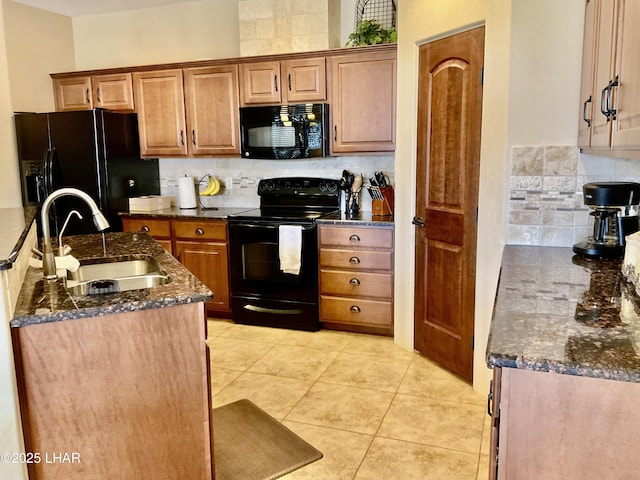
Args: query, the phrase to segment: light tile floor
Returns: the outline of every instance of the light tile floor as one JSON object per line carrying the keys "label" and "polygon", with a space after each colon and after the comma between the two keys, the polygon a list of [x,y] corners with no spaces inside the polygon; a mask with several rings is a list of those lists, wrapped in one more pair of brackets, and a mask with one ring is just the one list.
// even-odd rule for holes
{"label": "light tile floor", "polygon": [[212,395],[214,408],[246,397],[324,453],[322,459],[282,477],[289,480],[387,480],[391,479],[418,480],[488,479],[489,419],[486,413],[486,399],[467,384],[418,354],[406,351],[395,345],[391,338],[333,331],[306,332],[239,325],[224,320],[208,319],[208,342],[210,346]]}

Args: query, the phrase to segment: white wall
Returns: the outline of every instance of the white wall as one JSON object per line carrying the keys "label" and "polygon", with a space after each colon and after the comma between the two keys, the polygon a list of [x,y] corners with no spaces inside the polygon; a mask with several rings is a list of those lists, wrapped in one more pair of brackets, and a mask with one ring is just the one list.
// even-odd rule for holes
{"label": "white wall", "polygon": [[211,58],[226,58],[239,56],[238,0],[204,0],[144,9],[126,11],[100,15],[88,15],[73,18],[73,28],[75,40],[75,70],[81,70],[187,61]]}

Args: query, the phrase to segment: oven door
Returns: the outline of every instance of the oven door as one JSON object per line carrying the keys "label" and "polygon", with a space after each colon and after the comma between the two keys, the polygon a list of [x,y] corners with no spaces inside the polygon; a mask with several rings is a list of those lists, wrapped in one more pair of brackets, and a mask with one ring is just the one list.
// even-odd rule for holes
{"label": "oven door", "polygon": [[233,320],[241,323],[313,330],[318,329],[317,308],[318,282],[317,278],[318,262],[316,226],[312,224],[302,225],[301,269],[298,274],[285,273],[280,269],[279,250],[279,223],[266,221],[246,222],[229,221],[230,272],[231,283]]}

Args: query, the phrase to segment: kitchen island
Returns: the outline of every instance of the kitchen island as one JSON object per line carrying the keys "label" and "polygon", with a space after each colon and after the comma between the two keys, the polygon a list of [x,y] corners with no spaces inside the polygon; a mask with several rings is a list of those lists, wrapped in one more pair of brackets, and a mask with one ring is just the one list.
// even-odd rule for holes
{"label": "kitchen island", "polygon": [[585,259],[574,255],[570,248],[505,246],[501,272],[487,349],[487,365],[495,370],[492,388],[491,478],[510,479],[562,479],[635,478],[640,470],[640,459],[637,454],[637,433],[640,429],[640,411],[637,407],[640,397],[640,300],[633,287],[621,274],[621,261]]}
{"label": "kitchen island", "polygon": [[100,234],[64,238],[73,256],[83,261],[93,258],[153,257],[171,279],[169,283],[151,288],[93,295],[70,295],[62,278],[54,282],[43,282],[41,270],[29,268],[10,324],[13,342],[26,451],[33,461],[28,464],[30,478],[112,478],[127,479],[150,478],[179,478],[210,479],[214,473],[210,416],[209,371],[204,303],[212,297],[211,291],[145,233],[108,233],[104,245]]}

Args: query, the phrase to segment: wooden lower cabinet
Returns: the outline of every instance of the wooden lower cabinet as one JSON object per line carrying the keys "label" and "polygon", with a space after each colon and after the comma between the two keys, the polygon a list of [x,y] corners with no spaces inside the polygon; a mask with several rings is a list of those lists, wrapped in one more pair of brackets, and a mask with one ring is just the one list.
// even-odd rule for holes
{"label": "wooden lower cabinet", "polygon": [[27,464],[30,480],[65,479],[194,479],[209,480],[213,478],[213,464],[209,361],[206,339],[206,321],[202,302],[169,307],[39,324],[12,329],[20,403],[26,451],[40,454],[40,461]]}
{"label": "wooden lower cabinet", "polygon": [[200,220],[186,220],[164,219],[155,217],[123,216],[123,231],[143,231],[148,233],[175,257],[193,274],[205,284],[214,294],[213,300],[206,303],[208,311],[215,315],[229,318],[231,313],[229,274],[227,223],[225,219]]}
{"label": "wooden lower cabinet", "polygon": [[637,478],[640,471],[640,457],[637,453],[637,435],[640,430],[640,384],[636,383],[509,368],[497,368],[494,373],[493,412],[490,465],[492,469],[489,477],[504,480],[544,480],[560,479],[565,480]]}
{"label": "wooden lower cabinet", "polygon": [[319,302],[320,320],[325,328],[345,330],[393,336],[393,226],[366,226],[351,224],[319,225]]}

